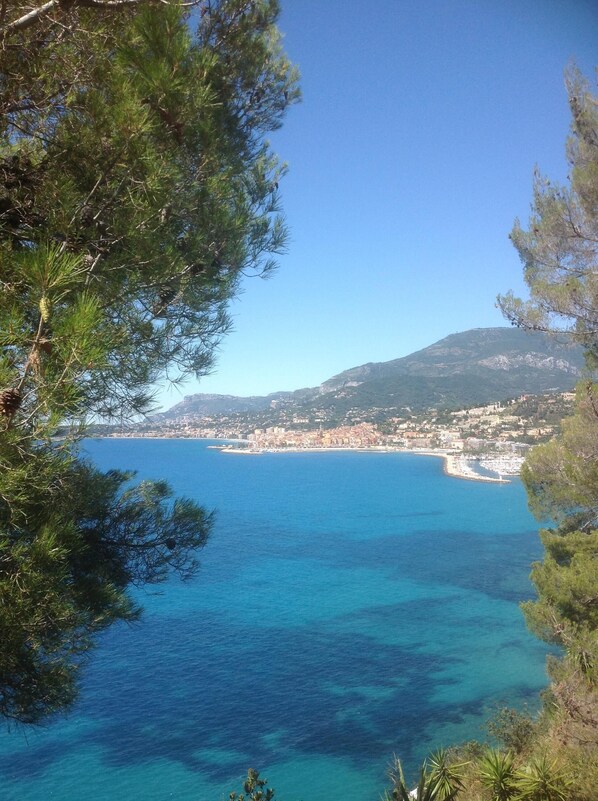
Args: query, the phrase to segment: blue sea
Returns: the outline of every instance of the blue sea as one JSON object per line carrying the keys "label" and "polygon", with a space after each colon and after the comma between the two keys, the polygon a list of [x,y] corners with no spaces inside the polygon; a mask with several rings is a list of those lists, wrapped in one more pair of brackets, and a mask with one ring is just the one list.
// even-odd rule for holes
{"label": "blue sea", "polygon": [[534,705],[545,682],[545,649],[527,632],[517,603],[532,596],[528,565],[541,554],[536,525],[529,513],[520,481],[501,485],[447,478],[439,458],[395,453],[337,452],[236,455],[210,449],[204,440],[91,440],[84,446],[99,468],[134,468],[140,477],[167,478],[177,493],[191,497],[218,511],[213,535],[201,555],[202,569],[190,583],[171,582],[139,593],[146,612],[139,624],[115,626],[104,634],[84,670],[80,700],[69,715],[36,729],[18,727],[0,732],[0,797],[4,801],[219,801],[240,788],[248,767],[258,768],[281,801],[377,801],[385,785],[385,769],[394,752],[413,776],[422,758],[436,747],[485,736],[483,724],[496,704]]}

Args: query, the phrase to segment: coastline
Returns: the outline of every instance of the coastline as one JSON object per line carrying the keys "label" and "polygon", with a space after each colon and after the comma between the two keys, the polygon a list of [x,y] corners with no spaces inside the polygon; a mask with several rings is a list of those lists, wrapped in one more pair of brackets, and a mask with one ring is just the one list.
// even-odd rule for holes
{"label": "coastline", "polygon": [[509,479],[503,477],[499,473],[496,477],[483,475],[475,471],[468,463],[467,459],[453,454],[444,456],[444,471],[447,475],[461,479],[497,483],[510,483]]}
{"label": "coastline", "polygon": [[[300,448],[296,447],[272,448],[238,447],[238,443],[248,443],[247,440],[228,440],[221,440],[222,444],[207,445],[209,449],[217,450],[223,453],[250,456],[258,456],[263,454],[290,453],[351,452],[374,453],[400,453],[438,457],[444,459],[443,470],[446,475],[458,479],[490,483],[509,484],[511,479],[503,476],[518,476],[522,459],[518,456],[494,454],[483,458],[465,456],[461,452],[427,449],[410,449],[388,446],[315,447]],[[94,437],[98,439],[157,439],[164,440],[181,439],[191,440],[196,439],[215,442],[215,438],[188,437],[126,436]],[[480,463],[496,475],[485,475],[472,468],[472,462]]]}
{"label": "coastline", "polygon": [[[444,460],[443,470],[447,476],[466,480],[505,484],[510,483],[510,479],[497,472],[497,476],[484,475],[476,471],[471,465],[470,461],[479,461],[475,459],[470,459],[458,453],[433,450],[411,450],[386,446],[372,447],[358,447],[300,448],[240,448],[232,446],[213,445],[208,447],[219,450],[223,453],[257,456],[267,453],[300,453],[341,452],[400,453],[439,457]],[[501,460],[505,470],[509,475],[519,475],[518,465],[514,460],[503,456]]]}

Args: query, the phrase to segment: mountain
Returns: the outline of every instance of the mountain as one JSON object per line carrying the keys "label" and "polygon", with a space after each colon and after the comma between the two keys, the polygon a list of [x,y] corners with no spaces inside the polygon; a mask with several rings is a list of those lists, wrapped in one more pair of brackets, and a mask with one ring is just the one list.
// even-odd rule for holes
{"label": "mountain", "polygon": [[381,363],[372,363],[349,369],[325,382],[321,388],[323,393],[315,404],[322,409],[331,404],[341,411],[350,407],[402,408],[422,409],[431,407],[446,408],[489,403],[525,394],[538,394],[552,390],[561,391],[571,389],[579,378],[584,364],[583,352],[579,346],[570,346],[544,334],[512,328],[476,329],[451,335],[430,346],[403,358]]}
{"label": "mountain", "polygon": [[183,400],[165,412],[153,415],[151,419],[169,420],[187,417],[203,417],[222,414],[230,414],[260,412],[275,407],[279,404],[290,405],[295,404],[299,406],[318,395],[320,389],[303,389],[286,392],[282,391],[273,393],[266,396],[239,396],[199,393],[184,397]]}
{"label": "mountain", "polygon": [[513,328],[484,328],[453,334],[411,355],[386,362],[370,363],[349,369],[327,380],[319,387],[245,398],[232,396],[197,394],[185,397],[183,401],[156,418],[167,419],[236,413],[245,413],[284,408],[307,412],[319,411],[341,416],[351,410],[382,409],[386,410],[440,408],[456,408],[489,403],[528,394],[571,390],[579,378],[584,365],[583,352],[579,346],[571,346],[541,333],[524,331]]}
{"label": "mountain", "polygon": [[560,374],[579,375],[579,369],[584,365],[581,351],[544,334],[524,331],[516,328],[497,327],[471,330],[450,335],[436,343],[412,354],[395,360],[378,363],[370,363],[344,371],[325,382],[321,387],[326,391],[374,380],[407,375],[433,377],[454,375],[485,370],[504,372],[528,368]]}

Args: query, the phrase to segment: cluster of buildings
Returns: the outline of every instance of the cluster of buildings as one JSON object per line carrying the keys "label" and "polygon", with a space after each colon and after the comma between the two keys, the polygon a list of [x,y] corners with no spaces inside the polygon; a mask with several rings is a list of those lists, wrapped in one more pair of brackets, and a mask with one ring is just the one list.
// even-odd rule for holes
{"label": "cluster of buildings", "polygon": [[556,393],[543,396],[524,396],[512,401],[450,412],[428,413],[414,420],[402,420],[398,418],[388,422],[396,426],[391,436],[398,444],[407,441],[411,447],[438,447],[475,453],[481,450],[510,451],[525,450],[525,446],[548,440],[559,431],[562,418],[571,412],[575,397],[574,393]]}
{"label": "cluster of buildings", "polygon": [[360,424],[340,426],[336,428],[303,431],[293,430],[287,430],[283,427],[276,426],[263,429],[256,429],[247,437],[250,447],[257,450],[282,449],[288,448],[297,449],[343,448],[369,448],[384,445],[383,436],[376,429],[373,424],[364,423]]}
{"label": "cluster of buildings", "polygon": [[449,452],[473,456],[488,454],[522,454],[531,444],[548,439],[558,430],[561,419],[573,405],[574,393],[556,393],[552,395],[523,397],[514,401],[455,411],[428,411],[424,413],[389,417],[380,422],[356,421],[334,427],[311,423],[304,419],[290,421],[290,425],[271,425],[252,427],[251,415],[217,416],[195,419],[186,418],[155,424],[149,423],[127,430],[113,431],[112,436],[223,439],[241,440],[240,446],[253,451],[290,449],[369,448],[384,448]]}
{"label": "cluster of buildings", "polygon": [[332,429],[303,431],[287,430],[282,427],[272,427],[264,429],[256,429],[246,437],[246,447],[254,451],[294,449],[300,450],[345,448],[350,449],[370,448],[454,452],[477,454],[488,452],[499,453],[523,453],[529,448],[528,444],[501,439],[488,440],[475,437],[463,437],[458,430],[414,430],[410,429],[398,430],[393,434],[383,433],[372,424],[364,423],[352,426],[340,426]]}

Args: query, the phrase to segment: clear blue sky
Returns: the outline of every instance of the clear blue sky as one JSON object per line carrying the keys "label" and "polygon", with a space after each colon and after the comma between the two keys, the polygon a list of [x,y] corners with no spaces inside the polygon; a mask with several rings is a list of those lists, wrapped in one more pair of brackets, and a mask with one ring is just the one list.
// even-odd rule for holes
{"label": "clear blue sky", "polygon": [[281,27],[287,52],[301,70],[303,102],[290,110],[284,128],[270,139],[291,170],[281,185],[283,206],[291,232],[290,248],[271,280],[249,279],[231,309],[235,330],[223,340],[214,374],[158,396],[166,408],[192,392],[250,395],[315,386],[340,371],[370,361],[383,361],[409,354],[449,334],[471,328],[506,324],[495,306],[496,294],[511,289],[523,294],[520,262],[507,237],[515,217],[528,220],[534,166],[556,180],[566,180],[565,142],[570,122],[562,72],[572,58],[594,83],[598,52],[598,2],[589,0],[282,0]]}

